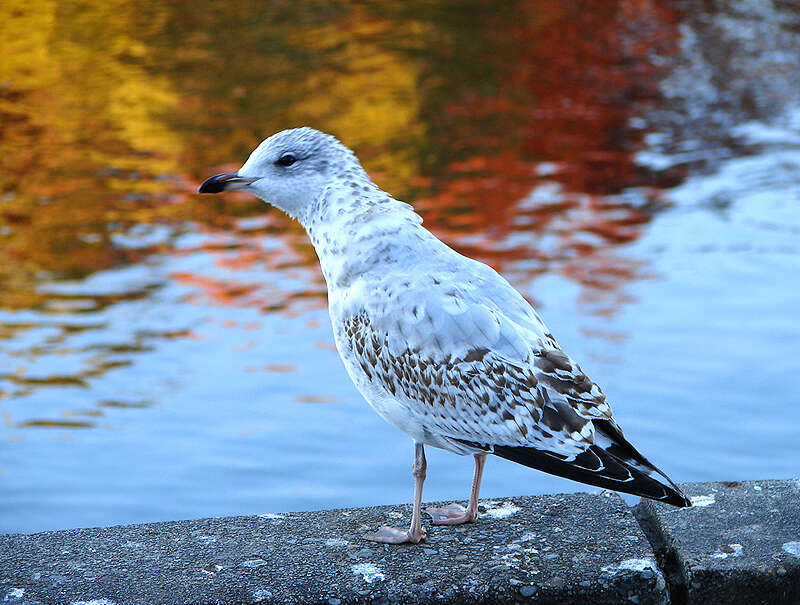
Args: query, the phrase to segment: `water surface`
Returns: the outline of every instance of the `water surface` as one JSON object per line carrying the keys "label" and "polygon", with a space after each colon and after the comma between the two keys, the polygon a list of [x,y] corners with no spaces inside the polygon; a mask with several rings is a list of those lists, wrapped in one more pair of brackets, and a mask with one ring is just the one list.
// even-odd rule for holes
{"label": "water surface", "polygon": [[[461,252],[490,263],[535,304],[562,345],[603,388],[629,438],[677,481],[796,477],[800,454],[798,346],[800,342],[800,12],[786,3],[737,3],[722,13],[696,3],[586,1],[573,7],[557,2],[474,3],[459,9],[422,3],[275,3],[254,11],[247,2],[4,3],[0,13],[0,316],[0,531],[27,531],[169,519],[404,502],[410,498],[411,441],[372,412],[351,384],[335,351],[316,256],[300,227],[248,195],[196,196],[202,178],[238,166],[262,137],[303,123],[334,133],[355,150],[378,185],[415,205],[430,229]],[[584,489],[579,485],[492,458],[482,492],[489,497]],[[431,450],[425,499],[463,499],[468,491],[471,460]]]}

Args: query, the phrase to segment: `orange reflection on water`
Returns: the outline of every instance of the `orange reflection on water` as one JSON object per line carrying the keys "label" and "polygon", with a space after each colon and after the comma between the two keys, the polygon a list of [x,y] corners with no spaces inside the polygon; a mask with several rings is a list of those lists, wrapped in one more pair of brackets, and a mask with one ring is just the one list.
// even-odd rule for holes
{"label": "orange reflection on water", "polygon": [[[150,2],[143,7],[119,2],[86,2],[79,10],[48,1],[31,5],[14,0],[0,7],[5,39],[14,41],[2,55],[1,146],[0,306],[7,309],[44,309],[55,296],[38,290],[36,284],[55,278],[80,279],[102,269],[140,262],[154,254],[213,254],[224,273],[173,272],[172,277],[215,304],[255,306],[268,311],[324,304],[324,292],[314,254],[299,227],[256,200],[236,195],[199,198],[193,184],[211,172],[234,169],[263,135],[303,122],[334,133],[356,150],[378,183],[399,198],[415,202],[428,227],[467,254],[486,260],[524,287],[539,274],[554,271],[593,290],[615,291],[643,273],[637,263],[615,253],[615,247],[637,239],[658,200],[658,184],[633,161],[644,135],[631,121],[658,100],[659,69],[652,58],[674,52],[676,13],[663,2],[639,0],[565,2],[541,0],[498,5],[480,2],[454,10],[421,3],[332,6],[308,2],[291,11],[280,5],[264,7],[261,19],[238,19],[250,6],[233,0],[220,10],[212,3]],[[228,234],[228,244],[176,247],[173,243],[184,233]],[[308,284],[303,294],[279,287],[273,276],[292,273]],[[151,241],[135,230],[143,225],[170,227],[164,236]],[[240,280],[235,274],[256,268],[265,274],[263,282]],[[266,238],[279,238],[281,246],[266,248],[259,244]],[[267,219],[254,228],[241,222],[260,215]],[[635,188],[635,202],[620,193]]]}

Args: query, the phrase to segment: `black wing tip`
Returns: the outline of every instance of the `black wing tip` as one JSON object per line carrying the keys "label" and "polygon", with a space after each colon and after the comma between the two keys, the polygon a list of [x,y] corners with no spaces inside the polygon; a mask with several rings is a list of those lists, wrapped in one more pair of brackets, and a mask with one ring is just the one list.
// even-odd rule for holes
{"label": "black wing tip", "polygon": [[[666,481],[662,481],[628,464],[623,460],[597,446],[593,446],[573,460],[566,460],[555,454],[529,447],[507,446],[494,446],[493,453],[501,457],[544,472],[593,486],[638,496],[682,508],[691,507],[691,502],[669,478],[653,467],[654,471],[663,476]],[[590,457],[598,464],[598,468],[591,468]],[[585,461],[590,463],[584,467],[582,457],[589,457]]]}
{"label": "black wing tip", "polygon": [[[687,508],[692,507],[692,501],[688,498],[678,489],[668,488],[667,490],[667,496],[663,498],[656,498],[654,499],[679,508]],[[642,496],[646,498],[649,496]]]}

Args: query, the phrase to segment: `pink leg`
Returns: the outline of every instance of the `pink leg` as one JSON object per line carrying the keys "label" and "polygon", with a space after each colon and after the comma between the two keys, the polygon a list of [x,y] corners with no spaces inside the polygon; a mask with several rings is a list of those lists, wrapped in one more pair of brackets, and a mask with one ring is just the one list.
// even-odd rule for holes
{"label": "pink leg", "polygon": [[409,530],[403,530],[388,526],[381,526],[378,531],[373,534],[363,536],[368,540],[376,542],[392,544],[411,543],[416,544],[425,539],[426,535],[421,522],[421,512],[422,490],[426,474],[426,462],[423,443],[415,443],[415,457],[412,472],[415,480],[414,501],[411,524]]}
{"label": "pink leg", "polygon": [[469,503],[467,509],[457,504],[452,504],[444,507],[430,508],[426,508],[426,513],[432,517],[432,523],[435,525],[457,525],[472,522],[478,517],[478,501],[483,470],[487,454],[475,454],[474,457],[475,462],[473,479]]}

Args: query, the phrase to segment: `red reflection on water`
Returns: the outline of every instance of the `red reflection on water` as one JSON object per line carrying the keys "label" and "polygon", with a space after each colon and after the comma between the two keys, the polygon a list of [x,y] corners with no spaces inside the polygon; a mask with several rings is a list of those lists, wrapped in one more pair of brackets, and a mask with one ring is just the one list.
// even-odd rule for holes
{"label": "red reflection on water", "polygon": [[[632,125],[632,120],[660,101],[658,85],[663,73],[652,57],[665,57],[676,51],[677,13],[664,3],[639,0],[612,3],[599,0],[568,3],[551,1],[523,3],[523,15],[511,29],[488,29],[491,48],[507,48],[506,37],[513,36],[515,53],[497,60],[497,76],[486,91],[465,89],[443,106],[446,126],[437,137],[443,147],[456,129],[471,155],[448,164],[433,193],[420,199],[427,224],[456,244],[463,253],[482,258],[500,270],[514,273],[517,280],[528,281],[540,272],[555,271],[592,289],[613,290],[642,275],[640,264],[614,253],[614,248],[637,239],[652,216],[649,209],[659,204],[658,181],[635,163],[634,153],[643,147],[643,132]],[[487,116],[504,128],[483,129],[479,118]],[[531,233],[527,240],[511,236],[521,232]],[[516,261],[537,261],[521,269]],[[475,244],[473,234],[484,234]],[[632,189],[626,199],[619,194]]]}

